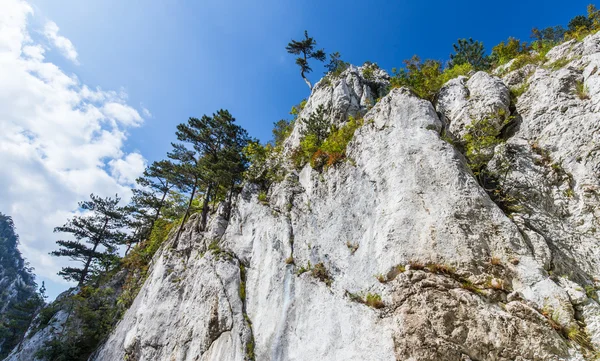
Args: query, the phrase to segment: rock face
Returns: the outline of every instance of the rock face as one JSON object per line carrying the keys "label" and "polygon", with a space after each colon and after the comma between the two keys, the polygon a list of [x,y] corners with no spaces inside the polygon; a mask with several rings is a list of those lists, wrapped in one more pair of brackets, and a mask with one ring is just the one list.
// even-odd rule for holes
{"label": "rock face", "polygon": [[[200,232],[196,215],[189,220],[176,248],[171,237],[154,259],[150,275],[133,304],[104,345],[90,358],[95,361],[204,360],[496,360],[584,360],[600,348],[600,309],[597,290],[600,273],[600,250],[598,246],[600,171],[600,33],[548,53],[548,64],[509,73],[500,78],[482,72],[450,81],[440,92],[436,107],[405,89],[395,89],[375,103],[388,78],[379,70],[365,78],[364,68],[349,67],[339,78],[318,82],[299,118],[305,118],[320,104],[327,104],[331,123],[343,123],[348,116],[364,116],[364,125],[357,130],[347,149],[347,161],[319,172],[306,165],[301,171],[289,170],[284,181],[271,185],[266,202],[258,200],[259,187],[248,183],[231,205],[223,204],[212,218],[207,232]],[[507,141],[493,149],[488,169],[503,170],[499,183],[513,206],[507,215],[475,180],[463,155],[440,135],[444,130],[460,141],[468,125],[492,115]],[[301,120],[285,145],[288,151],[299,144]],[[523,87],[527,90],[511,102],[509,87]],[[569,60],[559,70],[549,65],[564,57]]]}

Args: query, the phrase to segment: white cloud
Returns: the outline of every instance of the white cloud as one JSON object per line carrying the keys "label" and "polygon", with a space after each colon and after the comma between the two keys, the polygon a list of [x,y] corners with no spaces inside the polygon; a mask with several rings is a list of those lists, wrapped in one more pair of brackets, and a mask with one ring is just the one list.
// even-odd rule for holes
{"label": "white cloud", "polygon": [[143,172],[146,166],[145,160],[141,154],[137,153],[130,153],[123,159],[115,159],[110,161],[109,164],[111,170],[111,174],[113,178],[117,179],[118,182],[122,184],[133,184],[138,176]]}
{"label": "white cloud", "polygon": [[[0,212],[12,216],[20,236],[22,252],[39,274],[58,282],[63,281],[55,274],[67,260],[48,256],[48,252],[55,249],[55,241],[60,236],[52,233],[54,227],[61,225],[77,211],[77,202],[88,198],[91,192],[104,196],[113,196],[117,193],[126,201],[130,196],[130,188],[134,180],[144,169],[145,161],[139,153],[128,153],[123,150],[128,128],[141,125],[143,120],[138,111],[126,104],[126,94],[122,91],[106,91],[81,84],[76,76],[67,74],[57,66],[45,60],[44,51],[48,44],[32,41],[28,21],[33,13],[32,9],[24,0],[4,0],[0,14]],[[57,34],[58,29],[55,25],[50,28],[48,39],[65,52],[70,60],[76,60],[77,56],[71,42]]]}
{"label": "white cloud", "polygon": [[124,123],[124,125],[135,126],[139,125],[141,123],[142,119],[138,112],[134,109],[126,105],[119,103],[114,102],[110,102],[103,106],[103,111],[106,116],[114,120]]}
{"label": "white cloud", "polygon": [[57,34],[59,33],[59,28],[55,22],[51,21],[47,21],[44,27],[43,33],[46,38],[61,52],[64,57],[72,61],[73,63],[78,64],[78,54],[73,44],[69,39]]}

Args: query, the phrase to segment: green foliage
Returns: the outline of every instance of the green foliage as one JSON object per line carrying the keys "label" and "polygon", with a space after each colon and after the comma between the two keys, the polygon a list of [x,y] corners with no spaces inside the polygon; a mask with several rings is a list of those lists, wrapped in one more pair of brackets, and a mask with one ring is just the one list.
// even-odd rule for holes
{"label": "green foliage", "polygon": [[505,125],[508,121],[505,114],[496,114],[477,121],[466,127],[467,131],[463,138],[464,144],[465,154],[468,160],[468,165],[475,175],[479,176],[481,172],[493,154],[493,148],[504,141],[499,137],[500,130],[497,124],[499,118],[504,121]]}
{"label": "green foliage", "polygon": [[305,100],[304,98],[300,103],[296,105],[291,108],[290,114],[294,116],[294,120],[298,117],[300,113],[304,108],[307,102],[306,98]]}
{"label": "green foliage", "polygon": [[118,205],[120,201],[119,196],[103,198],[90,194],[91,201],[84,201],[79,203],[80,208],[89,212],[89,215],[81,216],[74,216],[65,225],[55,228],[54,232],[70,233],[76,240],[59,240],[55,242],[61,247],[49,254],[54,256],[67,257],[82,264],[81,268],[69,266],[63,267],[59,274],[68,280],[76,281],[80,286],[86,283],[89,274],[106,272],[110,270],[118,258],[116,254],[118,245],[124,244],[127,235],[121,230],[127,225],[126,215],[127,209]]}
{"label": "green foliage", "polygon": [[452,79],[456,78],[460,76],[468,76],[473,70],[474,72],[473,66],[469,63],[463,63],[465,64],[456,65],[446,68],[443,72],[441,76],[441,86],[447,82]]}
{"label": "green foliage", "polygon": [[587,8],[587,16],[583,15],[579,15],[570,20],[568,26],[568,30],[565,34],[564,38],[567,40],[574,39],[580,41],[587,36],[596,32],[600,29],[600,12],[594,5],[590,4]]}
{"label": "green foliage", "polygon": [[511,99],[513,103],[516,103],[518,97],[528,90],[530,84],[525,81],[521,85],[514,87],[510,88],[510,93]]}
{"label": "green foliage", "polygon": [[365,298],[364,302],[367,306],[378,309],[385,307],[385,304],[383,303],[380,295],[371,293],[368,293]]}
{"label": "green foliage", "polygon": [[314,137],[313,141],[315,142],[318,147],[325,139],[329,133],[329,122],[325,117],[327,110],[321,103],[314,112],[310,114],[309,118],[305,122],[305,126],[301,132],[304,137],[310,136]]}
{"label": "green foliage", "polygon": [[326,55],[323,49],[315,50],[316,42],[313,38],[308,36],[308,32],[305,30],[304,34],[305,38],[299,41],[293,40],[285,47],[288,53],[301,56],[296,58],[296,64],[300,67],[301,75],[311,90],[312,90],[312,86],[304,74],[312,72],[312,70],[308,62],[309,59],[314,59],[322,62],[326,59]]}
{"label": "green foliage", "polygon": [[350,64],[341,60],[341,56],[339,52],[334,52],[336,53],[330,54],[330,61],[325,67],[327,70],[326,75],[330,76],[335,78],[340,76],[342,72],[348,68]]}
{"label": "green foliage", "polygon": [[466,76],[475,68],[468,62],[453,65],[443,70],[440,62],[436,60],[425,60],[423,63],[420,58],[415,55],[410,59],[404,61],[404,68],[397,69],[393,67],[392,71],[393,75],[390,82],[392,88],[407,87],[413,91],[419,97],[433,102],[437,93],[446,82],[459,76]]}
{"label": "green foliage", "polygon": [[180,223],[181,219],[177,221],[173,221],[162,218],[155,222],[149,237],[134,247],[121,262],[121,268],[128,271],[120,294],[117,300],[117,305],[122,312],[130,307],[146,279],[148,275],[149,266],[154,256],[167,238],[170,231]]}
{"label": "green foliage", "polygon": [[590,98],[588,89],[583,82],[584,81],[580,81],[576,82],[575,87],[576,94],[580,100],[589,100]]}
{"label": "green foliage", "polygon": [[[2,305],[0,313],[0,359],[4,358],[22,339],[36,312],[44,304],[44,295],[36,293],[36,284],[34,279],[33,270],[23,258],[18,248],[19,241],[11,217],[0,213],[0,304]],[[41,289],[43,293],[44,288],[43,284]]]}
{"label": "green foliage", "polygon": [[204,230],[206,226],[211,203],[231,198],[233,193],[243,178],[243,174],[247,167],[248,161],[244,155],[243,150],[250,140],[246,130],[236,124],[235,119],[227,110],[221,109],[210,116],[204,115],[200,118],[189,118],[187,123],[178,124],[176,135],[179,143],[172,143],[173,149],[167,154],[175,163],[172,171],[180,175],[177,185],[181,192],[189,194],[189,199],[182,223],[178,231],[173,247],[176,247],[183,227],[191,211],[192,203],[197,194],[201,194],[203,199],[200,228]]}
{"label": "green foliage", "polygon": [[378,68],[377,64],[374,64],[366,61],[364,65],[363,63],[363,67],[362,74],[365,80],[369,81],[374,80],[374,74],[376,69],[378,69]]}
{"label": "green foliage", "polygon": [[525,42],[521,42],[521,41],[513,37],[509,37],[507,41],[503,41],[494,47],[493,46],[491,57],[492,61],[497,65],[502,65],[507,63],[518,56],[524,54],[528,54],[531,49],[529,45]]}
{"label": "green foliage", "polygon": [[531,53],[527,53],[517,56],[507,71],[513,71],[519,69],[528,64],[540,64],[545,61],[545,56],[539,53],[535,54]]}
{"label": "green foliage", "polygon": [[268,202],[267,193],[264,191],[260,191],[258,195],[258,201],[262,203],[263,204],[268,204]]}
{"label": "green foliage", "polygon": [[558,59],[547,66],[547,68],[548,68],[555,71],[560,69],[562,68],[570,62],[570,61],[568,58],[564,57],[559,59]]}
{"label": "green foliage", "polygon": [[36,357],[51,361],[85,361],[110,332],[117,321],[119,314],[118,309],[115,305],[114,290],[108,287],[102,288],[96,288],[84,286],[77,294],[60,301],[64,307],[70,309],[71,314],[67,321],[62,333],[44,343],[43,347],[37,351]]}
{"label": "green foliage", "polygon": [[425,60],[423,63],[420,58],[416,55],[409,59],[404,61],[404,67],[399,69],[392,69],[393,75],[390,82],[392,88],[407,87],[411,89],[417,96],[428,100],[433,101],[436,94],[443,84],[442,81],[442,66],[440,62],[435,60]]}
{"label": "green foliage", "polygon": [[536,42],[543,43],[556,44],[562,41],[564,38],[566,31],[562,26],[559,25],[551,27],[543,28],[544,29],[533,28],[531,34],[531,38],[536,40]]}
{"label": "green foliage", "polygon": [[450,67],[467,63],[471,64],[475,70],[486,70],[490,68],[491,62],[490,58],[485,55],[484,43],[471,39],[458,39],[457,44],[453,44],[454,53],[450,55]]}
{"label": "green foliage", "polygon": [[352,139],[356,130],[363,125],[363,119],[356,119],[350,116],[348,121],[338,129],[334,129],[323,143],[320,149],[327,157],[326,166],[331,166],[335,164],[345,157],[346,148],[348,144]]}
{"label": "green foliage", "polygon": [[[274,126],[272,130],[273,139],[271,144],[274,146],[281,146],[283,143],[289,136],[293,130],[295,122],[294,120],[288,120],[282,119],[277,122],[273,122]],[[303,109],[306,102],[304,99],[299,106]]]}
{"label": "green foliage", "polygon": [[247,146],[243,149],[244,156],[249,160],[250,165],[244,174],[245,179],[255,184],[260,185],[263,191],[267,190],[272,183],[282,181],[285,175],[285,171],[281,165],[279,157],[282,150],[282,145],[274,146],[269,143],[263,146],[256,140],[249,142]]}
{"label": "green foliage", "polygon": [[322,263],[317,263],[311,271],[312,276],[317,279],[324,283],[329,287],[330,287],[333,281],[326,268],[325,269],[325,265],[321,262]]}

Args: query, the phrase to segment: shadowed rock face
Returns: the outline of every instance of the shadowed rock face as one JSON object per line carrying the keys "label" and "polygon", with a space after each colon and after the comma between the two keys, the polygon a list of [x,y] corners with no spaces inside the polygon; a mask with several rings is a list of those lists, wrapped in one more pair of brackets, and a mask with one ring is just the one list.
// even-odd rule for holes
{"label": "shadowed rock face", "polygon": [[[347,160],[320,173],[307,166],[299,172],[290,169],[285,180],[270,187],[268,205],[258,201],[258,188],[248,183],[232,205],[222,205],[205,232],[198,232],[198,218],[191,218],[175,250],[168,241],[154,259],[149,278],[121,322],[92,359],[100,361],[121,360],[451,360],[582,360],[600,346],[600,309],[595,288],[600,272],[598,239],[600,174],[600,33],[548,53],[549,64],[564,56],[573,60],[560,69],[529,67],[496,77],[481,72],[450,81],[439,94],[435,107],[404,89],[394,89],[374,105],[375,93],[387,85],[387,75],[380,72],[366,80],[362,68],[351,67],[337,79],[318,82],[300,117],[305,119],[320,104],[329,104],[331,123],[341,123],[349,115],[364,116],[364,125],[357,130],[347,149]],[[492,200],[471,174],[461,153],[439,136],[443,128],[460,141],[468,125],[502,110],[513,119],[509,130],[502,129],[507,141],[495,148],[488,167],[493,170],[509,164],[502,180],[503,190],[515,199],[515,211],[508,217]],[[299,143],[301,120],[286,143],[288,152]],[[513,102],[509,99],[509,88],[524,84],[529,88]],[[583,81],[589,99],[580,99],[574,88]]]}

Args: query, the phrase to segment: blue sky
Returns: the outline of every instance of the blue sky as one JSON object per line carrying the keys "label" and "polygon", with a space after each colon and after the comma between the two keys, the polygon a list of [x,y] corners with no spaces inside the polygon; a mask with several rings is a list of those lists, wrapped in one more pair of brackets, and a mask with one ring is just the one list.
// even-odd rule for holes
{"label": "blue sky", "polygon": [[[0,212],[13,216],[21,241],[21,250],[46,283],[51,297],[68,287],[55,275],[64,261],[47,256],[58,236],[51,231],[77,212],[76,203],[92,192],[103,195],[125,194],[145,163],[164,158],[174,138],[175,126],[191,117],[211,113],[221,108],[228,109],[253,136],[268,142],[273,122],[289,116],[290,107],[309,95],[292,56],[286,53],[285,46],[293,38],[302,38],[305,28],[328,53],[339,51],[345,61],[359,65],[367,60],[378,63],[384,69],[401,66],[403,60],[417,54],[424,58],[446,60],[457,38],[470,37],[483,41],[488,49],[511,35],[528,41],[531,28],[565,24],[575,15],[585,13],[588,0],[556,1],[504,1],[500,4],[478,1],[306,1],[156,0],[6,0],[5,17],[0,12],[0,24],[15,31],[0,33],[0,56],[8,49],[16,49],[10,56],[0,57],[0,70],[0,151],[0,192]],[[314,82],[323,75],[323,66],[315,64],[309,77]],[[41,74],[52,80],[47,88],[40,89]],[[36,43],[31,47],[29,37]]]}
{"label": "blue sky", "polygon": [[[501,4],[482,1],[285,1],[278,0],[258,1],[211,0],[207,1],[35,0],[42,12],[59,24],[62,33],[74,43],[80,55],[81,65],[73,69],[84,82],[112,89],[125,87],[131,104],[142,103],[154,116],[132,132],[127,146],[140,150],[148,160],[163,157],[167,150],[176,124],[184,121],[190,116],[198,116],[223,108],[229,109],[250,134],[265,141],[269,139],[272,122],[288,115],[290,107],[310,94],[301,79],[292,56],[286,53],[284,47],[291,38],[300,38],[305,28],[327,52],[340,51],[344,60],[358,65],[369,59],[387,69],[399,66],[402,60],[418,53],[422,58],[447,59],[457,38],[472,37],[483,42],[489,48],[511,35],[527,40],[532,26],[542,27],[566,23],[571,17],[584,12],[589,0],[559,1],[523,1],[505,0]],[[322,76],[322,68],[314,65],[313,81]]]}

